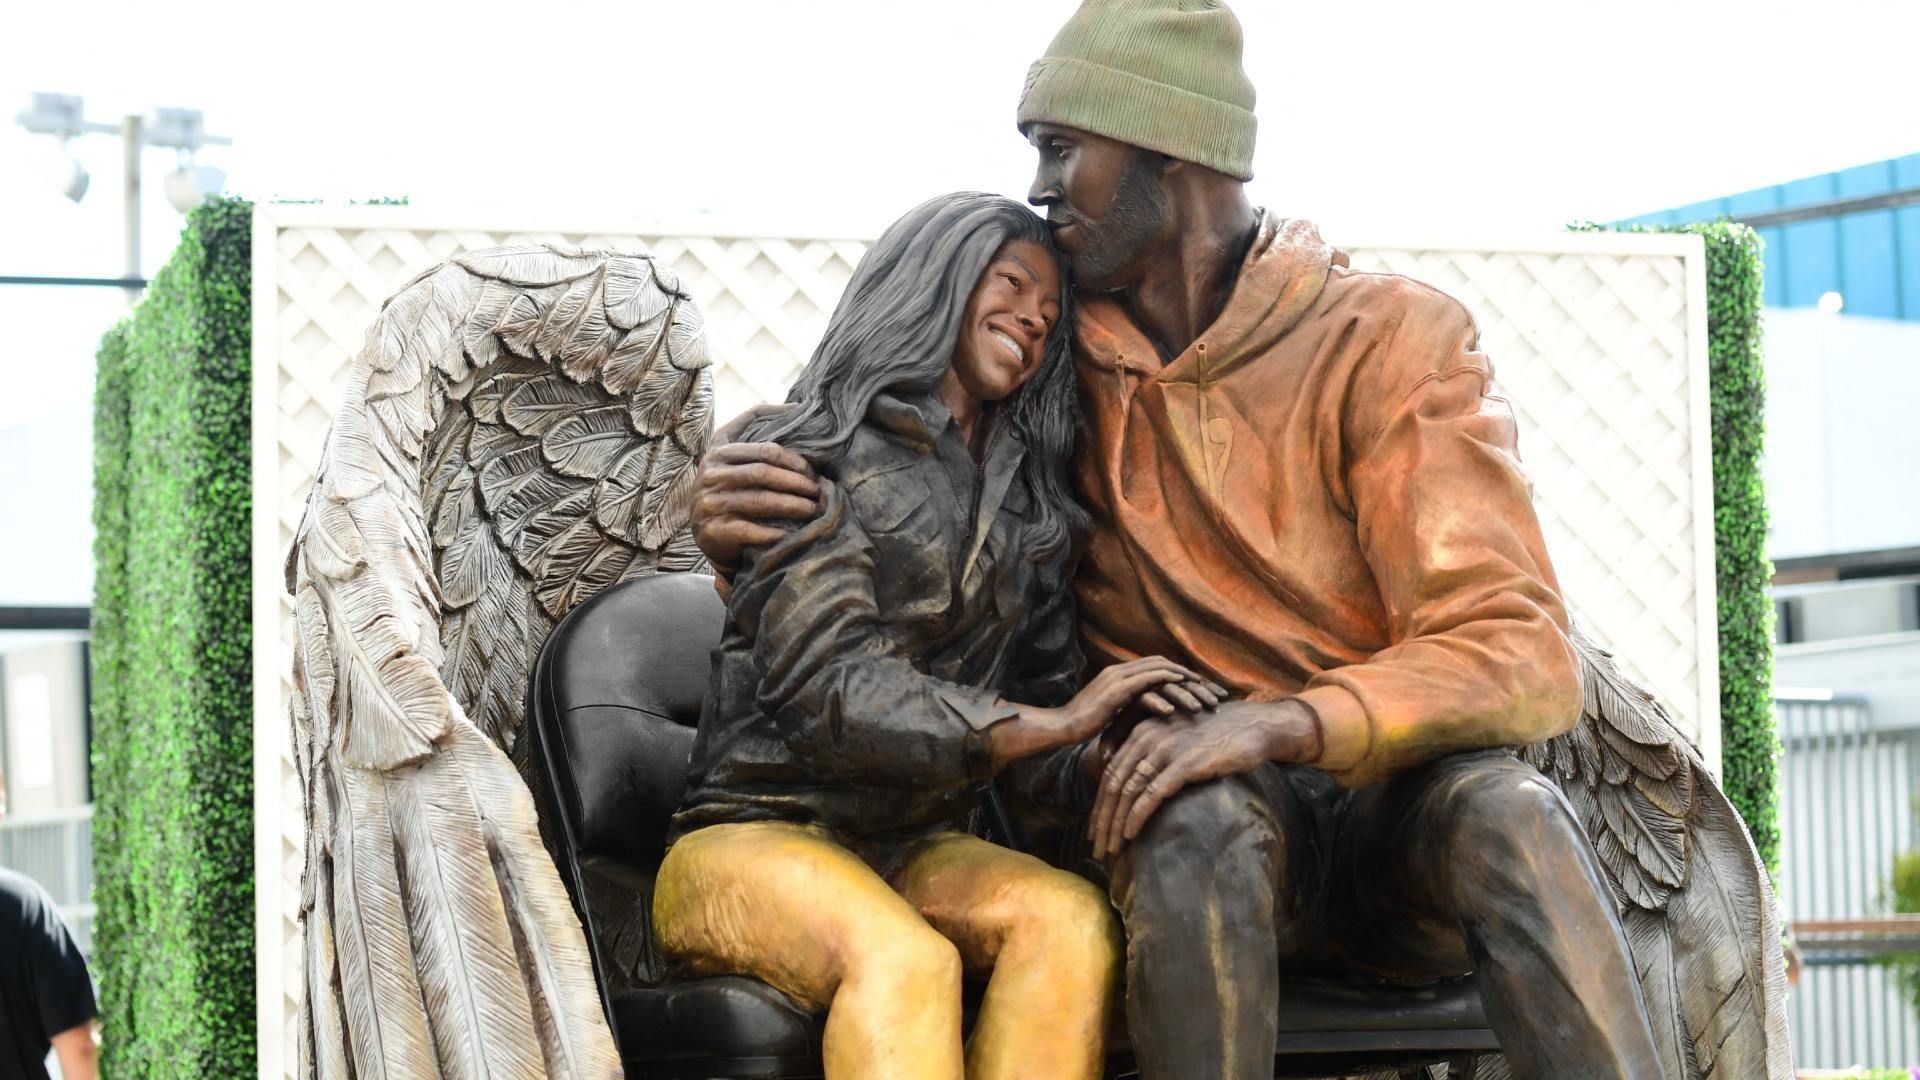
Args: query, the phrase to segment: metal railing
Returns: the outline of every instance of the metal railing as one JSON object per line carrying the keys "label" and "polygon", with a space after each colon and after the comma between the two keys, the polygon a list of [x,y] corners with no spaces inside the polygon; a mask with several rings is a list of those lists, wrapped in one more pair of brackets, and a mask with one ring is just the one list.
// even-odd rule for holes
{"label": "metal railing", "polygon": [[1785,751],[1781,765],[1782,903],[1795,928],[1804,961],[1802,977],[1789,996],[1796,1062],[1802,1067],[1837,1068],[1860,1064],[1893,1068],[1920,1063],[1920,1020],[1876,957],[1914,946],[1915,928],[1892,917],[1884,890],[1897,854],[1917,848],[1915,800],[1920,794],[1920,729],[1880,727],[1863,700],[1819,695],[1774,702]]}
{"label": "metal railing", "polygon": [[10,816],[0,821],[0,865],[35,879],[51,895],[73,933],[82,952],[90,955],[95,908],[92,899],[93,872],[92,851],[92,805],[44,814]]}

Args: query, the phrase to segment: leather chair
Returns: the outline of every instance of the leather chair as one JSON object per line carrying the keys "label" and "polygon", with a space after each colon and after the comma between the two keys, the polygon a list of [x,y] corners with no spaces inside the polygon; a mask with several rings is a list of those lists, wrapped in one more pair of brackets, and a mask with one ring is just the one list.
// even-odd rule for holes
{"label": "leather chair", "polygon": [[[709,655],[719,638],[725,612],[708,577],[682,574],[639,578],[611,587],[568,614],[544,645],[528,692],[534,757],[544,769],[558,822],[550,823],[563,877],[583,920],[610,1023],[630,1080],[777,1080],[820,1077],[821,1021],[787,996],[755,980],[739,977],[669,979],[656,986],[610,991],[605,943],[585,901],[587,879],[596,875],[638,887],[647,896],[664,851],[667,822],[685,792],[687,763],[709,674]],[[1497,1051],[1472,980],[1410,990],[1386,990],[1296,981],[1285,986],[1277,1077],[1317,1076],[1450,1060],[1465,1066],[1477,1052]],[[1111,1057],[1110,1076],[1132,1076],[1132,1056],[1122,1036]]]}

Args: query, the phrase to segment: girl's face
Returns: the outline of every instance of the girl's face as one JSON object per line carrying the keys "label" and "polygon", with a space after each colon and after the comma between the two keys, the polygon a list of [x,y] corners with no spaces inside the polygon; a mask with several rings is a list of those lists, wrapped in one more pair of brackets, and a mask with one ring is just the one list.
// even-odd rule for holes
{"label": "girl's face", "polygon": [[954,375],[968,394],[985,402],[997,402],[1010,396],[1038,371],[1044,356],[1047,339],[1060,315],[1061,276],[1055,257],[1046,247],[1021,239],[1005,245],[984,272],[971,295],[951,363]]}

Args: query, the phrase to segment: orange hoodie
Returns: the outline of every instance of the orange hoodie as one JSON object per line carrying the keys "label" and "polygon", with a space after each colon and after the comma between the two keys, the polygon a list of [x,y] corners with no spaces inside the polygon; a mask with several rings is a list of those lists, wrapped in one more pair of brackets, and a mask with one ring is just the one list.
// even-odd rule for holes
{"label": "orange hoodie", "polygon": [[1109,297],[1083,297],[1078,305],[1077,362],[1088,431],[1080,455],[1083,491],[1094,517],[1094,535],[1077,577],[1085,646],[1094,667],[1156,652],[1184,661],[1255,700],[1298,696],[1319,717],[1324,751],[1316,764],[1349,786],[1362,786],[1451,751],[1533,742],[1568,730],[1578,715],[1580,693],[1565,613],[1518,458],[1515,423],[1464,307],[1446,295],[1404,277],[1350,271],[1310,224],[1265,215],[1222,316],[1184,352],[1167,364],[1123,308]]}

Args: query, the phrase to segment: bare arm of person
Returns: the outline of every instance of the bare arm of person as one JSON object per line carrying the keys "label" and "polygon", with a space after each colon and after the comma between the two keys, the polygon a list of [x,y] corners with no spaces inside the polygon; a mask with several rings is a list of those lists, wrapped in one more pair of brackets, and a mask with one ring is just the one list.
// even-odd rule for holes
{"label": "bare arm of person", "polygon": [[89,1021],[55,1034],[51,1040],[64,1080],[98,1080],[98,1049],[94,1021]]}

